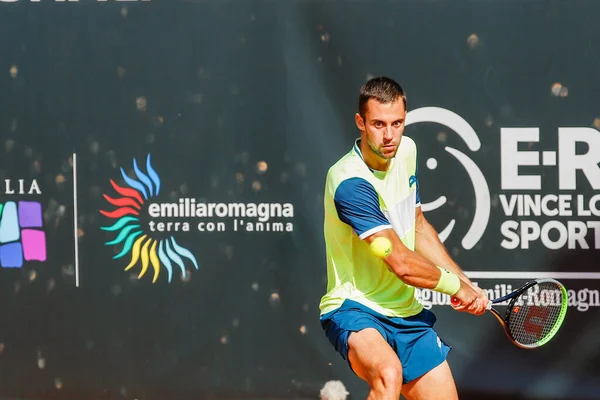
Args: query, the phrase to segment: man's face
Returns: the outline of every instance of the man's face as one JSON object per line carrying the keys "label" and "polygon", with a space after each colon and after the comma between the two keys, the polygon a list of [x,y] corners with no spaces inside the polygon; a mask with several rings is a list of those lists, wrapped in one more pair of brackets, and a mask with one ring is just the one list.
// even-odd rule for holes
{"label": "man's face", "polygon": [[402,98],[398,98],[395,102],[386,104],[381,103],[374,99],[370,99],[367,103],[364,119],[357,113],[355,118],[358,129],[361,131],[361,139],[367,142],[371,151],[380,158],[386,160],[390,160],[396,155],[405,127],[406,110]]}

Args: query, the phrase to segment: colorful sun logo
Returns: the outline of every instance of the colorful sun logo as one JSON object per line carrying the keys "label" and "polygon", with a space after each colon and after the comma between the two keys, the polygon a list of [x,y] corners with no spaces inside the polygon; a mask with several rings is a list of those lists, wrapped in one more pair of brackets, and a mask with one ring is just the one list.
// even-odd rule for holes
{"label": "colorful sun logo", "polygon": [[100,227],[105,231],[118,233],[115,239],[104,244],[108,246],[117,246],[122,243],[122,250],[112,258],[119,259],[131,252],[131,260],[124,270],[127,271],[134,267],[137,263],[141,261],[141,269],[137,279],[142,278],[148,271],[151,265],[153,270],[153,284],[158,280],[162,264],[168,275],[168,283],[172,280],[174,265],[178,266],[184,278],[186,277],[186,270],[183,258],[189,259],[197,270],[198,265],[194,255],[187,249],[177,244],[173,236],[157,240],[144,233],[140,223],[139,214],[144,208],[147,201],[159,195],[161,182],[159,176],[152,167],[150,160],[150,155],[148,155],[146,165],[146,174],[139,169],[136,159],[133,160],[133,169],[138,180],[129,177],[121,167],[120,169],[122,176],[129,188],[119,186],[111,178],[110,183],[114,189],[121,197],[113,198],[105,194],[103,196],[109,203],[117,208],[112,211],[99,211],[103,215],[116,221],[110,227]]}

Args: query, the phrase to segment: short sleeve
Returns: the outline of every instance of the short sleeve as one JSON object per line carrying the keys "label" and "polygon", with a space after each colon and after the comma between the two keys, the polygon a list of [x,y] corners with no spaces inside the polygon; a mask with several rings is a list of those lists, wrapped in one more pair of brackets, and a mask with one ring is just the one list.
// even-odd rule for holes
{"label": "short sleeve", "polygon": [[345,180],[337,187],[334,197],[335,206],[340,220],[351,226],[361,239],[363,239],[377,232],[385,229],[392,228],[391,224],[381,211],[380,207],[378,194],[372,184],[365,179],[356,177]]}

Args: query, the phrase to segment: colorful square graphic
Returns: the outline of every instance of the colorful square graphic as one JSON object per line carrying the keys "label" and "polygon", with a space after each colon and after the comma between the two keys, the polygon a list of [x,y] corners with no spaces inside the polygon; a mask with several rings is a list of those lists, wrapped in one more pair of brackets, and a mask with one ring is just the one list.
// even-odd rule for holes
{"label": "colorful square graphic", "polygon": [[21,231],[22,237],[23,252],[25,260],[30,261],[46,261],[46,241],[45,234],[43,231],[31,229],[25,229]]}
{"label": "colorful square graphic", "polygon": [[19,214],[19,223],[21,228],[32,228],[30,227],[38,228],[42,227],[42,212],[41,205],[39,202],[21,201],[19,203],[18,216]]}
{"label": "colorful square graphic", "polygon": [[0,218],[0,243],[4,243],[13,242],[19,240],[20,236],[20,229],[18,221],[17,207],[15,202],[9,201],[4,206],[2,210],[2,214]]}
{"label": "colorful square graphic", "polygon": [[21,243],[17,242],[15,243],[11,243],[0,246],[0,264],[5,268],[21,268],[23,264],[23,256],[22,247]]}
{"label": "colorful square graphic", "polygon": [[42,207],[39,202],[29,201],[19,201],[17,207],[17,203],[13,201],[9,201],[4,204],[0,204],[0,266],[4,268],[22,268],[24,261],[46,261],[47,255],[46,237],[45,232],[39,229],[30,229],[33,228],[41,228],[43,225],[43,218]]}

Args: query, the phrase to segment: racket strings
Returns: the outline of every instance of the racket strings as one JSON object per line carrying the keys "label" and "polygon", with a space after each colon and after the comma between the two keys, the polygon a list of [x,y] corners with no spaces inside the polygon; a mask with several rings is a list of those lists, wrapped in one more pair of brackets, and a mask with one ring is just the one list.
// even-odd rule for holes
{"label": "racket strings", "polygon": [[551,282],[541,282],[519,296],[516,300],[509,312],[508,318],[508,328],[515,341],[524,345],[534,345],[542,340],[551,333],[554,327],[561,317],[561,312],[563,301],[565,301],[562,290],[555,284]]}

